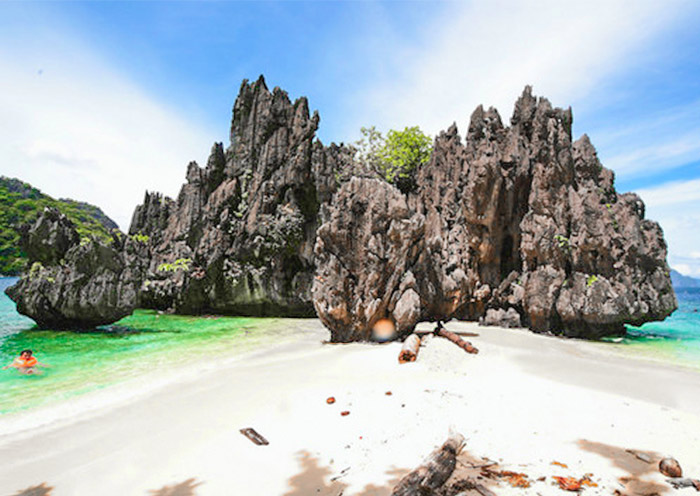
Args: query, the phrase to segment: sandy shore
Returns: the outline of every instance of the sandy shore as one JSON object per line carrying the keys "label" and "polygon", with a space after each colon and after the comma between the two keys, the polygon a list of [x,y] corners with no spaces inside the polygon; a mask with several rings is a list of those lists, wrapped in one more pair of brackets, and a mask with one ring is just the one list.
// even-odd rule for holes
{"label": "sandy shore", "polygon": [[[502,469],[526,473],[534,484],[527,490],[511,488],[505,481],[485,481],[496,494],[566,494],[553,485],[551,475],[582,476],[589,472],[598,486],[585,489],[586,494],[612,494],[616,488],[627,494],[664,493],[668,487],[654,465],[633,458],[625,449],[644,451],[652,457],[669,454],[680,460],[686,474],[700,479],[700,373],[624,356],[611,345],[565,340],[535,335],[525,331],[478,327],[473,324],[449,322],[448,329],[479,333],[469,340],[480,349],[480,355],[469,355],[445,340],[436,338],[422,348],[417,363],[398,365],[399,344],[322,345],[328,335],[317,320],[290,320],[288,324],[299,328],[300,337],[295,342],[209,370],[183,375],[155,390],[56,424],[0,436],[0,493],[35,495],[302,495],[385,495],[399,477],[415,466],[455,428],[468,439],[463,461],[485,458],[499,462]],[[243,427],[253,427],[270,441],[270,446],[256,446],[238,432]],[[37,486],[54,490],[21,491]],[[337,398],[334,405],[325,404],[328,396]],[[620,478],[631,478],[624,489]],[[550,464],[556,460],[569,468]]]}

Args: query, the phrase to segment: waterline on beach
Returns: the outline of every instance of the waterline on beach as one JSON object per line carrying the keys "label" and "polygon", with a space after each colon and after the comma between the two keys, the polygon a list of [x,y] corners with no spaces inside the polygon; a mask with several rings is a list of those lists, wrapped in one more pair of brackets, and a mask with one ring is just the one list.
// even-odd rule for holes
{"label": "waterline on beach", "polygon": [[0,361],[7,364],[23,349],[32,349],[40,361],[50,365],[42,375],[30,376],[20,374],[13,369],[0,372],[0,416],[72,399],[78,396],[128,382],[137,387],[137,382],[146,384],[188,364],[206,370],[222,359],[239,356],[267,346],[289,342],[298,333],[280,319],[229,317],[199,317],[168,315],[149,310],[137,310],[134,314],[113,325],[91,332],[36,330],[30,320],[9,332],[5,326],[4,336],[0,336]]}

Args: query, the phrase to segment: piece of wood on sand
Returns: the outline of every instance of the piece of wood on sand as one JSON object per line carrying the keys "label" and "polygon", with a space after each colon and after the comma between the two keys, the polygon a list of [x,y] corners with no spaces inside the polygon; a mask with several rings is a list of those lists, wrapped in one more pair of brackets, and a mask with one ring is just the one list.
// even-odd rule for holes
{"label": "piece of wood on sand", "polygon": [[475,491],[482,496],[496,496],[495,493],[490,490],[482,484],[473,483],[471,490],[458,493],[454,496],[470,496],[474,494],[473,491]]}
{"label": "piece of wood on sand", "polygon": [[625,451],[640,460],[651,465],[652,461],[651,457],[644,453],[629,449],[625,450]]}
{"label": "piece of wood on sand", "polygon": [[461,348],[465,351],[472,354],[478,354],[479,350],[475,347],[469,342],[463,339],[458,335],[452,332],[447,330],[439,322],[434,332],[438,336],[445,338],[452,342]]}
{"label": "piece of wood on sand", "polygon": [[449,479],[455,469],[457,456],[461,453],[465,443],[464,437],[457,433],[452,433],[441,447],[433,451],[421,465],[401,479],[393,489],[392,496],[420,496],[438,489]]}
{"label": "piece of wood on sand", "polygon": [[255,444],[259,446],[262,445],[269,445],[268,440],[260,434],[253,428],[244,428],[239,431],[249,439]]}
{"label": "piece of wood on sand", "polygon": [[411,362],[415,361],[420,348],[421,340],[415,333],[408,336],[404,342],[400,351],[398,359],[399,363],[404,363]]}
{"label": "piece of wood on sand", "polygon": [[696,489],[696,491],[700,492],[700,480],[687,478],[670,478],[666,480],[670,484],[676,489],[689,488],[691,487]]}

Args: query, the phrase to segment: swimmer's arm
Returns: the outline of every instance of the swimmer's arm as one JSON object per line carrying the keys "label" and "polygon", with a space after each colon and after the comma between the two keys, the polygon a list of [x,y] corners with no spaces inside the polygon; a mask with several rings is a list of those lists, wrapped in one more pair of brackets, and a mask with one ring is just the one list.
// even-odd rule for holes
{"label": "swimmer's arm", "polygon": [[45,368],[50,368],[52,367],[48,364],[40,362],[37,362],[36,366],[39,366]]}

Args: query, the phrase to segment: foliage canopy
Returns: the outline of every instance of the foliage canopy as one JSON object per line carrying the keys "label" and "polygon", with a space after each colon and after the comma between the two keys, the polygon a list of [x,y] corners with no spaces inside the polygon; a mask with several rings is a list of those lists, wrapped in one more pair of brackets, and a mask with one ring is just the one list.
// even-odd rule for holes
{"label": "foliage canopy", "polygon": [[405,193],[415,188],[415,176],[418,169],[429,161],[432,148],[432,141],[430,137],[422,132],[418,126],[407,127],[402,131],[390,130],[385,137],[373,126],[368,128],[361,128],[362,138],[356,142],[357,151],[357,159],[377,172],[388,182],[395,185]]}
{"label": "foliage canopy", "polygon": [[24,224],[31,224],[36,220],[45,207],[55,207],[64,214],[74,223],[81,238],[88,238],[95,237],[105,242],[111,242],[110,231],[118,226],[97,207],[89,204],[67,199],[54,199],[28,184],[18,180],[0,176],[0,274],[9,275],[19,274],[26,267],[26,259],[20,248],[20,242],[19,227]]}

